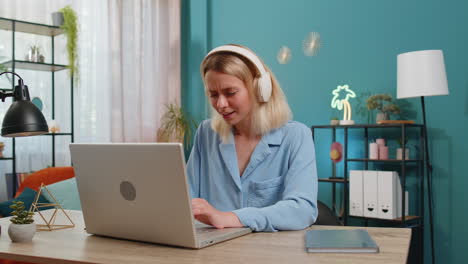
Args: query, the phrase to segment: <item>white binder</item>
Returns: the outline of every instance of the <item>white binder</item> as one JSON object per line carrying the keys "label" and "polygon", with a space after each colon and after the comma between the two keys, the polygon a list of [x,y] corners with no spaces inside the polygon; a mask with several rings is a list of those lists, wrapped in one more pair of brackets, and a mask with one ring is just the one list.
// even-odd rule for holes
{"label": "white binder", "polygon": [[[402,188],[399,176],[396,171],[378,171],[378,218],[387,219],[393,219],[402,217]],[[408,216],[408,194],[406,191],[405,194],[406,198],[405,203],[405,212]]]}
{"label": "white binder", "polygon": [[363,188],[363,171],[359,170],[350,170],[349,177],[349,215],[356,216],[364,216],[364,211]]}
{"label": "white binder", "polygon": [[377,171],[369,170],[363,172],[363,184],[364,196],[363,194],[364,202],[364,216],[367,217],[377,218],[378,216],[378,176]]}

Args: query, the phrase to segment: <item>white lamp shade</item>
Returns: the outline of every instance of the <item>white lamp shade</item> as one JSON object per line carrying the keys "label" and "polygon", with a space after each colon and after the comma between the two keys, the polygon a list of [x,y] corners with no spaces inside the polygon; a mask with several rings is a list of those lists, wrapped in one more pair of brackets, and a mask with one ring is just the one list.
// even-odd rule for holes
{"label": "white lamp shade", "polygon": [[444,62],[443,53],[441,50],[425,50],[421,51],[417,51],[404,53],[397,55],[397,98],[405,98],[427,96],[448,95],[448,86]]}

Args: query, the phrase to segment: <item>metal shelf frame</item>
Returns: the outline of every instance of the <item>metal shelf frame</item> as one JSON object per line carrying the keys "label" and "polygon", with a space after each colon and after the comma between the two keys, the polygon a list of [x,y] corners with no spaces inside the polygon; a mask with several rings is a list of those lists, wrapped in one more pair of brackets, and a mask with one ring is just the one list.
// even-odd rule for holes
{"label": "metal shelf frame", "polygon": [[[51,118],[55,120],[55,72],[68,69],[68,65],[55,64],[55,37],[64,33],[61,27],[24,21],[5,18],[0,18],[0,30],[11,31],[12,41],[12,56],[11,60],[0,63],[10,68],[13,73],[18,69],[37,71],[45,71],[51,73],[51,96],[52,100],[51,105]],[[51,43],[51,49],[52,59],[51,63],[42,63],[19,60],[15,59],[16,33],[19,32],[50,37]],[[55,140],[55,136],[68,136],[71,138],[71,142],[74,142],[74,99],[73,88],[74,84],[73,80],[73,76],[70,76],[70,100],[71,114],[70,119],[71,125],[70,132],[66,133],[48,133],[43,136],[52,136],[52,144],[51,148],[52,154],[52,167],[55,167],[55,149],[56,145]],[[14,196],[17,190],[16,167],[16,142],[15,138],[12,138],[12,157],[0,158],[0,160],[12,160],[13,194]],[[14,90],[15,77],[13,75],[11,90]],[[6,88],[2,90],[10,90]]]}
{"label": "metal shelf frame", "polygon": [[[423,176],[425,146],[424,141],[425,134],[424,125],[420,124],[378,124],[340,125],[327,125],[311,126],[312,137],[315,141],[315,133],[317,129],[332,129],[332,142],[336,142],[337,130],[343,130],[344,135],[343,154],[343,177],[337,177],[336,168],[336,164],[332,162],[332,176],[328,178],[320,178],[318,182],[330,182],[332,185],[332,210],[336,213],[336,184],[343,184],[344,212],[342,219],[344,225],[348,225],[349,211],[349,190],[348,167],[348,162],[362,162],[365,170],[369,170],[369,163],[379,163],[400,165],[400,177],[402,185],[402,189],[406,191],[406,167],[411,164],[417,166],[419,185],[419,216],[407,216],[403,213],[401,219],[389,220],[399,222],[402,226],[417,219],[422,228],[423,224],[422,216],[424,215],[424,191]],[[405,141],[409,127],[419,130],[419,135],[420,157],[416,159],[406,159],[404,150],[403,155],[402,160],[375,160],[364,158],[348,158],[349,147],[348,145],[349,137],[348,133],[350,129],[359,129],[363,130],[364,148],[364,156],[369,157],[369,129],[385,129],[388,128],[399,128],[403,144],[401,148],[405,149],[406,146]],[[402,212],[406,211],[406,198],[404,194],[402,197]],[[367,225],[367,220],[375,218],[358,217],[366,220]]]}

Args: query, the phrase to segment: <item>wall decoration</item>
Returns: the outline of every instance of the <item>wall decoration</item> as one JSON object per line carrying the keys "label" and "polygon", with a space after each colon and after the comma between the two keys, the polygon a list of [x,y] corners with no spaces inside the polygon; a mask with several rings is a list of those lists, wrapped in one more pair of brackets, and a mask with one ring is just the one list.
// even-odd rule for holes
{"label": "wall decoration", "polygon": [[330,156],[331,160],[335,163],[337,163],[341,161],[343,157],[342,152],[343,154],[343,149],[342,145],[338,142],[333,142],[331,146],[330,152]]}
{"label": "wall decoration", "polygon": [[282,46],[279,51],[277,55],[277,59],[280,64],[286,64],[290,61],[291,57],[291,50],[286,46]]}
{"label": "wall decoration", "polygon": [[303,50],[305,55],[308,56],[316,56],[321,46],[321,41],[320,34],[317,32],[310,32],[304,40],[303,45]]}
{"label": "wall decoration", "polygon": [[350,98],[355,98],[356,94],[350,88],[349,90],[349,85],[348,84],[340,86],[339,84],[336,89],[332,91],[333,97],[331,103],[331,107],[339,110],[343,110],[343,118],[344,119],[340,120],[340,125],[351,125],[355,122],[351,119],[352,115],[352,110],[349,101]]}

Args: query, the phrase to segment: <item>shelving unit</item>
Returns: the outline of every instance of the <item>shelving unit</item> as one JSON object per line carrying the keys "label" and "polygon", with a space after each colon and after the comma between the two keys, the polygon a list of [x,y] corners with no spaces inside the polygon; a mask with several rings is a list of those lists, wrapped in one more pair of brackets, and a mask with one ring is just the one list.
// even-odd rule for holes
{"label": "shelving unit", "polygon": [[[332,142],[336,141],[337,130],[343,130],[344,134],[343,155],[343,177],[336,177],[336,164],[332,162],[332,176],[328,178],[320,178],[318,182],[327,182],[332,183],[332,208],[336,212],[336,184],[344,184],[343,192],[344,202],[344,212],[342,220],[345,225],[348,223],[349,211],[349,197],[348,162],[359,162],[364,164],[364,170],[368,170],[371,163],[376,163],[400,165],[400,177],[403,190],[406,188],[406,167],[413,163],[418,167],[419,185],[420,199],[419,197],[420,207],[420,211],[418,216],[407,216],[403,215],[401,219],[385,220],[390,221],[398,222],[402,225],[408,224],[408,222],[420,219],[423,214],[423,172],[422,170],[424,163],[423,157],[405,160],[404,156],[402,160],[388,159],[390,160],[376,160],[364,158],[348,158],[349,151],[348,146],[349,137],[348,133],[350,129],[362,129],[364,133],[363,135],[364,143],[364,156],[369,157],[369,129],[399,128],[403,143],[407,137],[408,129],[415,128],[419,130],[419,139],[420,153],[424,153],[424,132],[423,125],[417,124],[378,124],[374,125],[355,125],[335,126],[331,125],[315,126],[311,126],[312,134],[315,141],[315,133],[317,129],[332,129]],[[405,211],[405,195],[402,198],[402,210]],[[403,149],[407,146],[403,145]]]}
{"label": "shelving unit", "polygon": [[[0,64],[4,65],[14,72],[18,69],[34,71],[41,71],[50,72],[51,76],[51,119],[55,121],[55,74],[57,71],[68,70],[68,65],[55,64],[55,37],[64,33],[60,27],[23,21],[4,18],[0,18],[0,30],[11,31],[12,36],[11,37],[12,56],[10,60],[2,62]],[[30,61],[19,60],[15,58],[16,40],[16,34],[18,32],[49,37],[51,42],[51,63],[30,62]],[[73,110],[74,106],[73,93],[73,75],[70,78],[70,107],[71,111],[70,122],[70,132],[62,133],[50,133],[42,135],[52,137],[51,149],[52,161],[52,167],[55,166],[56,140],[54,139],[58,136],[69,136],[71,142],[74,142],[74,123]],[[16,161],[17,157],[16,152],[16,145],[15,138],[11,138],[12,156],[0,158],[1,161],[8,160],[12,161],[13,196],[17,188],[16,173]],[[15,77],[13,76],[11,89],[5,88],[0,90],[10,91],[13,90],[15,83]]]}
{"label": "shelving unit", "polygon": [[[344,212],[341,218],[344,225],[348,225],[348,217],[365,220],[365,225],[368,225],[368,220],[380,221],[393,225],[411,227],[417,229],[413,229],[414,242],[412,241],[413,250],[416,257],[412,256],[410,258],[422,260],[423,228],[424,204],[424,186],[423,182],[425,153],[424,136],[425,138],[424,126],[420,124],[373,124],[369,125],[324,125],[311,127],[312,135],[314,141],[316,136],[316,130],[321,129],[331,130],[331,140],[330,144],[337,141],[337,130],[343,130],[343,171],[341,177],[337,177],[337,165],[331,161],[332,173],[331,177],[325,178],[319,178],[319,182],[324,182],[332,184],[332,210],[336,212],[337,183],[343,185],[341,189],[344,200],[343,208]],[[386,219],[352,216],[349,215],[349,181],[348,177],[349,173],[349,163],[361,163],[363,166],[362,170],[368,170],[370,164],[375,165],[390,165],[399,167],[399,175],[402,186],[403,194],[407,187],[407,166],[417,166],[417,173],[416,177],[418,193],[413,197],[418,197],[419,208],[416,215],[408,215],[402,214],[402,217],[394,219]],[[419,157],[412,159],[406,159],[404,152],[402,160],[388,159],[390,160],[378,160],[359,157],[349,157],[349,130],[363,130],[362,138],[364,143],[364,157],[369,157],[369,130],[384,129],[389,129],[400,130],[399,137],[401,137],[403,142],[402,149],[406,148],[405,140],[408,134],[415,135],[414,132],[419,138]],[[406,197],[402,194],[402,212],[406,211]]]}

